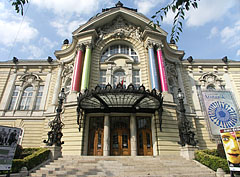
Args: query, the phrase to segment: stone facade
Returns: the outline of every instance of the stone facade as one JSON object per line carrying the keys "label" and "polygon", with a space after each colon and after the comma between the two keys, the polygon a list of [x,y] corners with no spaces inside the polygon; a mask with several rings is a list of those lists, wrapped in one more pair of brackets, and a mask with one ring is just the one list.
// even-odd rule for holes
{"label": "stone facade", "polygon": [[[236,104],[240,106],[240,62],[230,60],[226,62],[219,60],[194,60],[190,62],[182,59],[185,51],[177,50],[176,44],[168,44],[166,40],[167,33],[159,27],[154,28],[148,25],[151,20],[133,10],[122,6],[109,9],[93,17],[86,23],[73,32],[72,44],[63,44],[61,50],[55,51],[56,61],[51,62],[39,60],[20,60],[16,63],[9,62],[0,62],[0,124],[6,126],[19,127],[24,130],[22,147],[35,147],[44,146],[43,140],[47,138],[47,132],[49,131],[48,122],[54,118],[56,114],[55,110],[58,103],[58,95],[62,87],[66,90],[67,97],[64,103],[62,118],[64,124],[62,140],[65,142],[62,149],[63,155],[88,155],[90,146],[90,117],[104,117],[102,152],[104,156],[111,155],[112,139],[111,117],[129,117],[129,148],[132,156],[138,155],[139,141],[139,136],[137,128],[139,117],[148,117],[151,121],[151,141],[152,155],[180,153],[178,122],[178,109],[177,92],[180,87],[185,95],[184,101],[186,110],[186,116],[191,123],[200,149],[210,148],[216,148],[217,138],[211,135],[200,97],[199,90],[213,88],[217,90],[227,90],[231,91],[236,100]],[[105,113],[101,112],[95,113],[84,113],[79,126],[77,122],[77,97],[79,92],[84,92],[85,89],[94,89],[98,83],[104,85],[109,83],[114,86],[118,81],[127,86],[132,83],[138,86],[143,85],[150,90],[155,88],[158,92],[163,90],[163,101],[162,123],[160,123],[158,112],[152,113],[132,113],[124,112]],[[25,99],[31,99],[29,103],[22,101],[27,87],[32,88],[31,95]],[[162,89],[164,82],[166,88]],[[162,62],[161,69],[159,62]],[[73,87],[74,83],[78,87]]]}

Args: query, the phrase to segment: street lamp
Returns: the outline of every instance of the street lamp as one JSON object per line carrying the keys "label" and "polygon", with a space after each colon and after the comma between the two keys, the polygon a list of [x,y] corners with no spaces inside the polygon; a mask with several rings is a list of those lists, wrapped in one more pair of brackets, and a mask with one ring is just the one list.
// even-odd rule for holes
{"label": "street lamp", "polygon": [[179,87],[178,91],[177,98],[179,102],[179,108],[180,106],[179,113],[180,111],[178,123],[179,129],[180,142],[177,142],[182,146],[189,145],[196,146],[197,142],[194,138],[195,134],[192,130],[191,132],[191,125],[189,121],[186,117],[185,113],[186,111],[184,107],[184,103],[183,98],[184,100],[184,95],[181,90]]}
{"label": "street lamp", "polygon": [[57,145],[55,146],[60,146],[65,143],[61,140],[61,139],[63,135],[62,133],[62,129],[64,125],[62,121],[61,120],[62,107],[64,99],[66,98],[66,94],[64,93],[64,89],[63,87],[58,97],[58,106],[56,110],[56,116],[53,120],[49,122],[49,126],[51,129],[48,133],[48,138],[47,142],[46,140],[42,141],[47,144],[48,146]]}

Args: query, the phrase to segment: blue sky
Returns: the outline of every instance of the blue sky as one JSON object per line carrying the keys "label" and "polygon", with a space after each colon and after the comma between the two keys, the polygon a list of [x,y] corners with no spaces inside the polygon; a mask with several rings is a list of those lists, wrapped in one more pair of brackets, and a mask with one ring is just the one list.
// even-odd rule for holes
{"label": "blue sky", "polygon": [[[45,59],[49,56],[55,58],[54,51],[60,49],[62,44],[63,40],[67,38],[71,41],[71,33],[90,18],[101,11],[102,8],[106,8],[113,7],[117,1],[109,0],[30,0],[29,4],[25,6],[25,10],[26,16],[24,17],[16,13],[8,0],[0,0],[0,61],[12,60],[13,55],[20,59]],[[191,55],[197,59],[220,59],[225,56],[232,60],[236,60],[240,61],[240,0],[199,0],[198,9],[189,11],[184,22],[184,30],[180,37],[180,41],[177,44],[180,50],[185,50],[185,54],[184,59]],[[125,7],[138,8],[138,11],[150,18],[156,11],[171,1],[169,0],[121,0]],[[168,38],[169,39],[172,23],[173,14],[170,12],[160,26],[169,33]]]}

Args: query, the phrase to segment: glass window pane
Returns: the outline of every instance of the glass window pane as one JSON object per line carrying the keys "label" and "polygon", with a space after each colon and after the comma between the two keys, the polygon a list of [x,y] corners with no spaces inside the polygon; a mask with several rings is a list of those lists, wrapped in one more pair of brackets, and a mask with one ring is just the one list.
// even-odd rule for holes
{"label": "glass window pane", "polygon": [[21,101],[19,107],[20,110],[28,110],[30,107],[30,103],[32,98],[33,92],[33,88],[34,87],[30,86],[26,88],[25,89],[23,92]]}
{"label": "glass window pane", "polygon": [[128,148],[128,135],[126,134],[122,134],[122,148]]}
{"label": "glass window pane", "polygon": [[13,91],[12,97],[9,105],[8,110],[13,110],[16,103],[16,100],[19,93],[19,89],[20,87],[19,86],[15,86],[14,90]]}

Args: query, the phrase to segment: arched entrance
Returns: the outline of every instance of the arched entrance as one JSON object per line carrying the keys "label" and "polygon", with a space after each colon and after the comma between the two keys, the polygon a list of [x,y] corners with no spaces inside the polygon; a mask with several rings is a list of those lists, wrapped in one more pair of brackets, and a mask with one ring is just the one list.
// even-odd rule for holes
{"label": "arched entrance", "polygon": [[129,121],[129,117],[111,117],[111,155],[118,156],[127,156],[131,154],[130,139]]}

